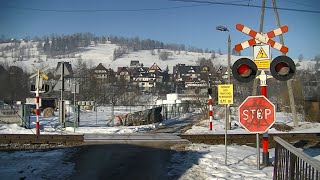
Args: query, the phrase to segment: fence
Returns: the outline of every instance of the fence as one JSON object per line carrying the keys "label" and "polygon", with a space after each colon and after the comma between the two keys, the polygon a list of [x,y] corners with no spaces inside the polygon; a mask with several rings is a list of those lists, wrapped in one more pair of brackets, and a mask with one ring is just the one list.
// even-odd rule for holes
{"label": "fence", "polygon": [[72,127],[76,128],[78,127],[80,122],[79,123],[80,119],[80,106],[78,105],[72,105],[68,107],[69,109],[65,115],[66,115],[64,123],[61,125],[64,127]]}
{"label": "fence", "polygon": [[134,113],[128,114],[125,118],[125,122],[123,122],[123,125],[131,126],[134,125],[143,125],[160,122],[163,120],[161,115],[162,107],[155,107],[157,108],[148,109],[143,111],[139,111]]}
{"label": "fence", "polygon": [[304,153],[300,150],[296,148],[282,139],[278,137],[273,137],[276,143],[275,152],[274,175],[273,180],[297,180],[301,179],[306,180],[306,179],[311,180],[320,180],[320,162]]}
{"label": "fence", "polygon": [[22,107],[16,106],[14,107],[10,106],[6,108],[1,108],[0,111],[0,121],[1,123],[12,124],[17,123],[15,124],[21,125],[22,121],[21,122],[22,112]]}

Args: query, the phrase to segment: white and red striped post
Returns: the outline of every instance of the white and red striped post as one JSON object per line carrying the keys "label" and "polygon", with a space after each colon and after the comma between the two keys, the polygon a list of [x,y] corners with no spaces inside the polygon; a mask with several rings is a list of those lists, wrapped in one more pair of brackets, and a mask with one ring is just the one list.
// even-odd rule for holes
{"label": "white and red striped post", "polygon": [[213,114],[213,108],[212,106],[213,102],[212,97],[213,96],[209,95],[209,99],[208,103],[209,107],[209,129],[212,130],[212,126]]}
{"label": "white and red striped post", "polygon": [[[263,150],[262,159],[263,162],[262,163],[265,167],[269,165],[269,161],[268,142],[268,132],[265,132],[263,135],[262,142],[262,146]],[[268,75],[265,74],[264,70],[262,70],[260,76],[259,75],[260,81],[260,83],[261,95],[265,96],[267,99],[267,81]]]}
{"label": "white and red striped post", "polygon": [[38,68],[36,83],[36,134],[39,135],[40,135],[40,131],[39,118],[40,113],[39,104],[39,92],[40,76],[40,71]]}

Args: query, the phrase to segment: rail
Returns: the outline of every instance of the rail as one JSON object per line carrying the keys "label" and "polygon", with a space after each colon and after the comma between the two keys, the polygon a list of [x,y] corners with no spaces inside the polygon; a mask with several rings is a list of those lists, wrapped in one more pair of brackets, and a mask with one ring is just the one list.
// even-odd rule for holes
{"label": "rail", "polygon": [[320,180],[320,162],[304,153],[279,137],[274,137],[274,141],[276,142],[275,151],[274,174],[273,180],[289,180],[287,179],[294,180],[302,179],[315,180]]}
{"label": "rail", "polygon": [[84,139],[84,135],[57,135],[45,134],[41,135],[29,134],[0,134],[0,144],[9,144],[13,143],[22,144],[64,144],[68,145],[73,144],[79,144],[83,143]]}
{"label": "rail", "polygon": [[[287,141],[293,143],[298,142],[302,140],[306,142],[313,142],[320,143],[320,133],[276,133],[272,134],[269,134],[269,147],[275,147],[275,142],[272,138],[277,136]],[[202,143],[215,145],[216,144],[224,144],[224,134],[181,134],[180,137],[188,140],[194,143]],[[228,134],[227,137],[227,143],[229,144],[250,145],[255,147],[256,141],[256,134]],[[263,136],[261,133],[260,136],[260,140],[261,142]]]}

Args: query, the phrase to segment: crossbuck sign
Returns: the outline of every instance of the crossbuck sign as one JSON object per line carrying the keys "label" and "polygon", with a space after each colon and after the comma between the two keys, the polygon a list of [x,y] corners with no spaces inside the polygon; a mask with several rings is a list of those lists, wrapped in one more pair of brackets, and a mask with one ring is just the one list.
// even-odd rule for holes
{"label": "crossbuck sign", "polygon": [[259,43],[269,44],[270,46],[279,51],[280,51],[285,54],[288,52],[288,48],[285,46],[271,39],[272,38],[276,36],[280,35],[286,32],[288,32],[288,26],[283,26],[272,31],[268,32],[265,34],[263,33],[261,34],[241,24],[237,24],[236,27],[236,29],[252,37],[250,40],[237,44],[234,49],[237,51],[240,51],[244,49]]}

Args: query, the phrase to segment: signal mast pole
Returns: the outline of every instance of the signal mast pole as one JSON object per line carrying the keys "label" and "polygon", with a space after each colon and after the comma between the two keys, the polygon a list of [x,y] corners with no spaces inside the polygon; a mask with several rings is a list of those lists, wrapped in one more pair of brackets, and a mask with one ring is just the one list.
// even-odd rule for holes
{"label": "signal mast pole", "polygon": [[40,76],[40,71],[38,68],[37,72],[36,87],[36,93],[35,91],[36,97],[36,134],[39,135],[40,135],[40,131],[39,118],[40,113],[39,104],[39,92]]}
{"label": "signal mast pole", "polygon": [[[262,33],[263,31],[264,20],[265,8],[265,0],[262,0],[262,6],[261,10],[260,23],[259,32]],[[259,171],[260,167],[260,144],[259,135],[257,132],[256,136],[257,154],[257,168]],[[264,84],[262,81],[262,77],[261,77],[263,71],[262,71],[260,76],[260,80],[261,94],[267,97],[266,90],[266,80]],[[254,97],[257,93],[257,89],[256,91],[257,85],[257,81],[259,81],[255,78],[253,83],[253,87],[252,94]],[[266,149],[263,143],[263,150],[265,150]],[[263,154],[263,156],[263,161],[265,158]]]}
{"label": "signal mast pole", "polygon": [[[298,122],[297,115],[295,107],[295,103],[293,93],[292,85],[292,81],[290,80],[288,80],[287,83],[288,90],[290,103],[291,111],[293,115],[293,117],[294,127],[298,127]],[[273,6],[277,23],[278,28],[280,28],[281,27],[280,22],[279,14],[278,13],[276,4],[276,0],[272,0],[273,4]],[[283,36],[282,34],[279,35],[280,41],[280,43],[284,45],[284,41]],[[286,55],[285,53],[282,55]]]}

